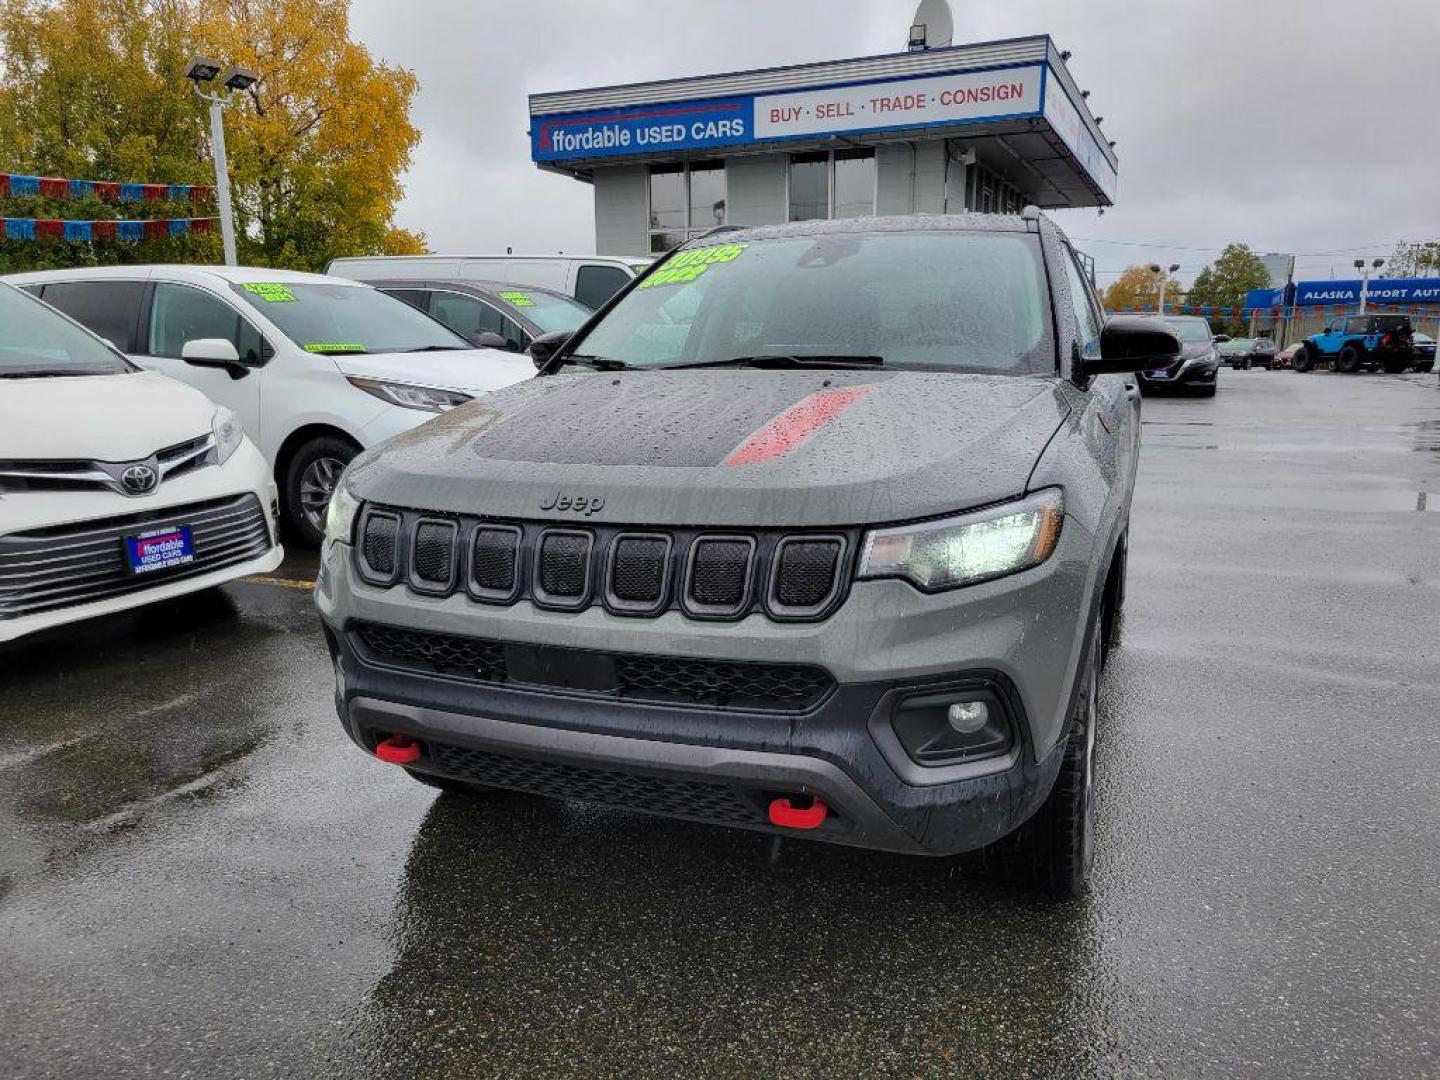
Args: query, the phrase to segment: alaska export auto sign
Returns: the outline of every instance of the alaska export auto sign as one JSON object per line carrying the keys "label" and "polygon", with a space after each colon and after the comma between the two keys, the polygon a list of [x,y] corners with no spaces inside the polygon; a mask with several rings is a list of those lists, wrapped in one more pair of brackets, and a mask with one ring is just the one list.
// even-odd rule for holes
{"label": "alaska export auto sign", "polygon": [[1032,65],[728,98],[654,104],[576,114],[558,114],[532,117],[532,158],[538,162],[665,153],[833,134],[867,132],[1042,115],[1044,92],[1044,65]]}

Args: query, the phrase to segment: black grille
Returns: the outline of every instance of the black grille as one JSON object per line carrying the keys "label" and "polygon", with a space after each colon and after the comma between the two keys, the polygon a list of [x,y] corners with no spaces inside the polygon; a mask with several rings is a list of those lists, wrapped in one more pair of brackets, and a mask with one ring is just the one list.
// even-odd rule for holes
{"label": "black grille", "polygon": [[503,647],[500,643],[460,636],[432,634],[376,624],[360,624],[355,631],[356,636],[371,653],[379,657],[426,665],[438,673],[476,678],[486,681],[504,681],[506,669]]}
{"label": "black grille", "polygon": [[825,602],[834,588],[842,549],[840,540],[792,540],[784,543],[779,554],[776,589],[776,597],[782,606],[800,608],[812,608]]}
{"label": "black grille", "polygon": [[464,514],[438,513],[367,505],[359,525],[355,563],[359,578],[380,588],[404,583],[415,592],[438,597],[461,591],[477,602],[498,605],[529,601],[544,609],[573,611],[600,604],[613,614],[643,619],[678,610],[693,619],[731,621],[761,613],[776,621],[820,621],[845,600],[859,529],[793,531],[774,529],[728,531],[690,527],[617,526],[585,522],[583,527],[534,522],[497,521]]}
{"label": "black grille", "polygon": [[753,544],[745,539],[702,539],[696,542],[693,554],[689,582],[689,597],[696,603],[707,607],[734,608],[741,604],[745,597],[748,583],[748,575]]}
{"label": "black grille", "polygon": [[511,528],[481,526],[476,529],[472,544],[471,580],[474,587],[487,593],[508,596],[516,589],[519,531]]}
{"label": "black grille", "polygon": [[[638,702],[775,712],[802,712],[813,708],[834,688],[833,678],[823,669],[809,665],[760,663],[612,653],[577,649],[540,647],[366,623],[353,627],[353,636],[364,656],[374,662],[470,680],[531,686],[549,686],[570,692]],[[574,676],[583,672],[583,684]]]}
{"label": "black grille", "polygon": [[635,604],[656,604],[662,599],[670,545],[668,539],[661,537],[643,537],[623,536],[615,541],[611,578],[611,588],[614,595],[622,601]]}
{"label": "black grille", "polygon": [[451,523],[425,520],[418,525],[415,536],[414,555],[415,573],[420,580],[431,585],[449,585],[453,574],[454,539],[457,528]]}
{"label": "black grille", "polygon": [[368,516],[365,522],[362,540],[362,549],[365,562],[374,573],[384,576],[394,575],[396,565],[396,552],[399,529],[399,518],[388,514],[375,513]]}
{"label": "black grille", "polygon": [[[255,559],[273,547],[268,522],[260,503],[252,494],[103,519],[24,531],[0,536],[0,619],[63,608],[128,594]],[[137,575],[130,574],[123,546],[125,537],[148,529],[173,526],[190,528],[195,560],[173,568]]]}
{"label": "black grille", "polygon": [[550,597],[566,600],[576,600],[584,597],[586,591],[591,540],[587,534],[559,532],[550,532],[543,535],[538,556],[538,584],[543,593]]}
{"label": "black grille", "polygon": [[437,768],[450,775],[483,784],[523,791],[550,797],[581,800],[700,820],[747,824],[763,822],[759,807],[728,786],[697,781],[657,777],[511,756],[431,742],[428,747],[430,759]]}

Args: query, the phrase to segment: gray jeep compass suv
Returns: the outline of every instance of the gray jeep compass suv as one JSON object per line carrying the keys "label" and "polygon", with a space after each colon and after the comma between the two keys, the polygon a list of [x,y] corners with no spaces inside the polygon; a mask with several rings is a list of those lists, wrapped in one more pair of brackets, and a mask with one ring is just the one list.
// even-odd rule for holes
{"label": "gray jeep compass suv", "polygon": [[1139,435],[1139,393],[1131,373],[1170,365],[1181,346],[1162,322],[1104,318],[1067,240],[1033,210],[1025,215],[862,219],[721,230],[671,252],[572,334],[542,337],[531,347],[542,376],[476,400],[354,459],[333,501],[316,594],[334,659],[339,717],[357,745],[434,786],[476,792],[497,788],[609,803],[665,815],[893,851],[947,856],[996,843],[1045,890],[1062,895],[1082,887],[1091,861],[1097,677],[1124,595],[1126,538]]}

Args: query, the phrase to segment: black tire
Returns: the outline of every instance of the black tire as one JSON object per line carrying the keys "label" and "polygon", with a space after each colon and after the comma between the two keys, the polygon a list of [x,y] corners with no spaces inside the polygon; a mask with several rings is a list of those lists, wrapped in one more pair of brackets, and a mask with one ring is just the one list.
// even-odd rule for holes
{"label": "black tire", "polygon": [[289,460],[284,481],[285,512],[292,530],[302,544],[318,548],[323,538],[325,508],[328,504],[329,494],[343,469],[359,452],[359,447],[347,440],[332,436],[322,436],[302,445]]}
{"label": "black tire", "polygon": [[1403,357],[1392,357],[1382,361],[1383,370],[1388,374],[1398,374],[1403,373],[1409,369],[1411,365],[1411,361],[1407,358]]}
{"label": "black tire", "polygon": [[1307,373],[1313,369],[1315,362],[1314,353],[1307,347],[1301,347],[1293,354],[1293,367],[1296,372]]}
{"label": "black tire", "polygon": [[1360,349],[1353,345],[1346,345],[1340,351],[1335,362],[1336,370],[1343,373],[1352,374],[1357,373],[1364,362],[1364,358]]}
{"label": "black tire", "polygon": [[1093,861],[1094,843],[1094,752],[1097,724],[1098,686],[1101,668],[1100,629],[1102,621],[1097,618],[1082,673],[1083,682],[1064,744],[1064,757],[1052,791],[1038,811],[1010,839],[1009,863],[1037,890],[1057,900],[1074,896],[1085,888]]}
{"label": "black tire", "polygon": [[494,792],[500,789],[478,784],[470,783],[456,779],[427,773],[405,767],[404,771],[413,779],[420,783],[447,793],[470,797],[480,797]]}

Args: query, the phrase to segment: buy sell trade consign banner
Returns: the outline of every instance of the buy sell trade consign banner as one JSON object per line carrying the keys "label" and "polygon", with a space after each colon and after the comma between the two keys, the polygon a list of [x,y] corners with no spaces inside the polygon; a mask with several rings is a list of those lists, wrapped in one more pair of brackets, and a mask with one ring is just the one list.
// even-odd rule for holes
{"label": "buy sell trade consign banner", "polygon": [[1107,196],[1114,196],[1115,172],[1058,80],[1049,78],[1047,64],[1037,63],[702,100],[656,103],[610,109],[533,116],[531,129],[532,159],[538,163],[670,153],[827,136],[961,125],[1021,118],[1043,118],[1066,143]]}

